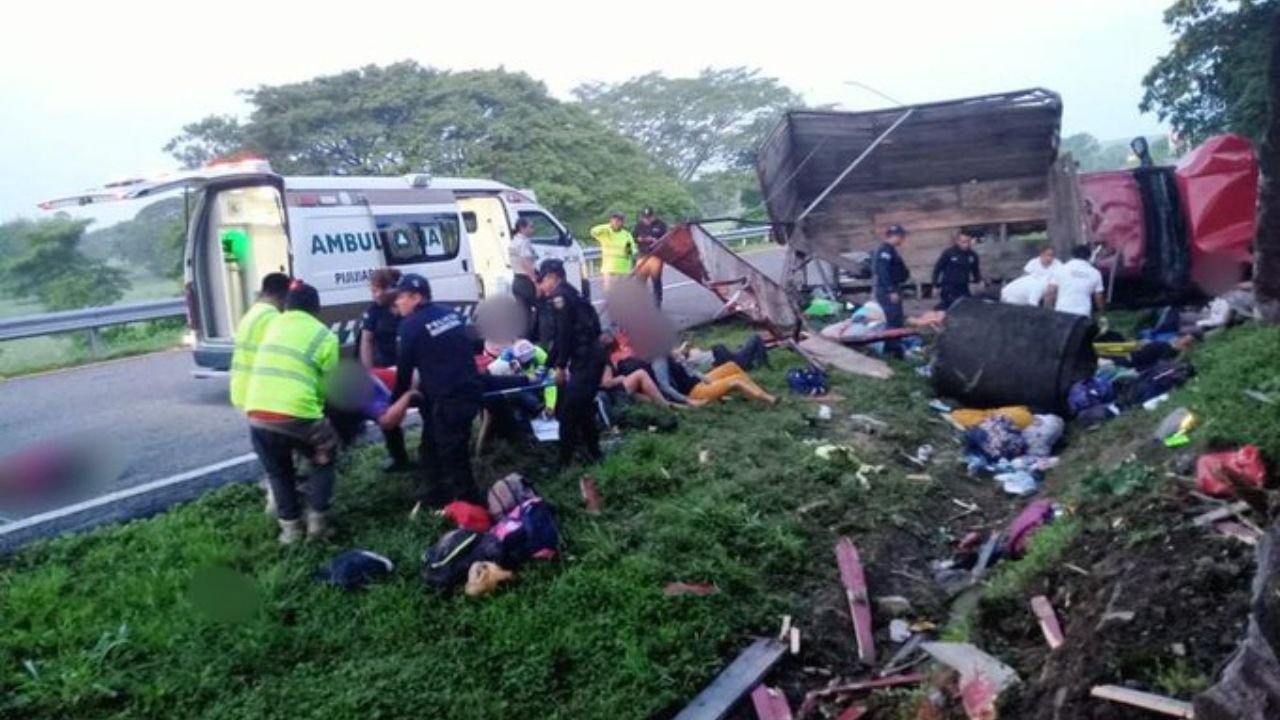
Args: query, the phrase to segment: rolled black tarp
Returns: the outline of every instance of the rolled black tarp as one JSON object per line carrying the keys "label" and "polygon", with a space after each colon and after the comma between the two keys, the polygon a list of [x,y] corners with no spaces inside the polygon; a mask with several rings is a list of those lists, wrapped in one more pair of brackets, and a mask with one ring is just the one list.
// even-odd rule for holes
{"label": "rolled black tarp", "polygon": [[1078,380],[1091,376],[1096,370],[1097,360],[1092,344],[1097,331],[1089,318],[1034,307],[1018,306],[965,297],[951,308],[938,341],[932,379],[935,392],[971,408],[987,408],[1011,405],[1028,405],[1035,411],[1063,414],[1069,389]]}

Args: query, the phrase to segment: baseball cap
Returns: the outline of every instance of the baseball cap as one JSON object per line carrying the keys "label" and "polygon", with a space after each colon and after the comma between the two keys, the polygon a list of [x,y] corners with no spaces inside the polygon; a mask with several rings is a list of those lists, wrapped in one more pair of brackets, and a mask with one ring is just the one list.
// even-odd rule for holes
{"label": "baseball cap", "polygon": [[609,216],[614,219],[625,220],[625,214],[620,211],[615,211]]}
{"label": "baseball cap", "polygon": [[654,208],[646,206],[642,211],[641,214],[646,217],[655,215]]}
{"label": "baseball cap", "polygon": [[533,343],[524,339],[516,341],[512,348],[513,354],[518,361],[522,364],[528,364],[535,358],[535,349]]}
{"label": "baseball cap", "polygon": [[542,280],[546,276],[550,274],[555,274],[562,278],[566,277],[563,261],[557,258],[547,258],[541,262],[537,269],[536,276],[538,280]]}
{"label": "baseball cap", "polygon": [[403,292],[414,292],[422,295],[425,297],[430,297],[430,284],[426,278],[418,274],[409,273],[402,276],[394,286],[389,289],[389,292],[396,294]]}
{"label": "baseball cap", "polygon": [[899,224],[890,224],[887,228],[885,234],[887,236],[906,236],[907,232],[903,226]]}

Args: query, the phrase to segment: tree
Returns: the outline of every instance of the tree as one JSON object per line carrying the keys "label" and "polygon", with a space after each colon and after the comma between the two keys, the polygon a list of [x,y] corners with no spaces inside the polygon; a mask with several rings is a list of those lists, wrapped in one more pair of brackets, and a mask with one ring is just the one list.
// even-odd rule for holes
{"label": "tree", "polygon": [[7,232],[1,234],[18,233],[21,239],[19,246],[0,267],[0,285],[9,295],[36,299],[47,309],[53,311],[112,304],[121,298],[130,285],[124,271],[88,257],[79,247],[89,220],[74,220],[64,216],[34,222],[19,221],[5,225]]}
{"label": "tree", "polygon": [[265,86],[244,93],[253,110],[245,123],[211,117],[188,126],[167,147],[178,159],[191,163],[214,153],[249,151],[265,155],[277,171],[291,174],[382,175],[429,171],[435,174],[493,178],[538,192],[539,199],[580,234],[615,209],[631,213],[648,204],[673,217],[689,216],[695,209],[689,194],[672,175],[654,163],[639,146],[608,128],[583,108],[551,98],[544,85],[524,75],[500,70],[451,73],[404,62],[384,67],[373,66],[287,85]]}
{"label": "tree", "polygon": [[1264,320],[1274,324],[1280,324],[1280,13],[1272,18],[1270,26],[1270,50],[1266,76],[1269,80],[1269,120],[1260,153],[1260,165],[1262,177],[1260,192],[1259,232],[1256,242],[1255,286],[1258,306]]}
{"label": "tree", "polygon": [[1162,120],[1168,120],[1193,146],[1214,133],[1229,131],[1245,134],[1256,142],[1261,140],[1266,125],[1267,101],[1266,69],[1269,27],[1280,12],[1280,0],[1176,0],[1165,12],[1164,21],[1175,36],[1173,48],[1157,61],[1143,80],[1145,91],[1139,108],[1145,112],[1154,110]]}
{"label": "tree", "polygon": [[572,92],[578,101],[594,115],[649,150],[650,154],[684,181],[695,180],[702,172],[746,168],[753,164],[755,150],[784,111],[804,105],[802,98],[773,78],[761,77],[758,70],[737,67],[725,69],[705,69],[694,78],[669,78],[659,73],[650,73],[614,85],[592,83],[579,86]]}
{"label": "tree", "polygon": [[[104,253],[121,260],[132,267],[143,268],[156,277],[179,278],[182,272],[182,258],[186,236],[184,198],[179,196],[161,199],[142,208],[133,219],[87,233],[83,247],[91,255],[100,256]],[[92,245],[92,250],[84,246]]]}

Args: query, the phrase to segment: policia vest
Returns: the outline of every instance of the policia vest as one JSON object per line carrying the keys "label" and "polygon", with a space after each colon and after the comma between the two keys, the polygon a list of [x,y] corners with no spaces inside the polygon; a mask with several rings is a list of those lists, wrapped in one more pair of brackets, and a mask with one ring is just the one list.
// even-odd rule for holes
{"label": "policia vest", "polygon": [[317,420],[323,417],[325,385],[337,367],[339,355],[339,345],[336,335],[309,313],[299,311],[286,311],[268,325],[261,342],[257,346],[253,365],[249,371],[244,406],[246,412],[268,412],[305,420]]}

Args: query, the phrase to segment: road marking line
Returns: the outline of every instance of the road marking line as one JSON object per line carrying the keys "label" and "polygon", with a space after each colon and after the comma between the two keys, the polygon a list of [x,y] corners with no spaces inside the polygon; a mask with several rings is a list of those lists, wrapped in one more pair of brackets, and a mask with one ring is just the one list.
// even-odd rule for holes
{"label": "road marking line", "polygon": [[157,490],[183,483],[204,475],[223,471],[258,460],[256,454],[249,453],[181,473],[106,494],[60,508],[28,517],[0,526],[0,536],[19,530],[48,522]]}

